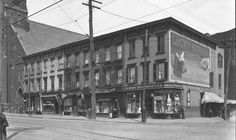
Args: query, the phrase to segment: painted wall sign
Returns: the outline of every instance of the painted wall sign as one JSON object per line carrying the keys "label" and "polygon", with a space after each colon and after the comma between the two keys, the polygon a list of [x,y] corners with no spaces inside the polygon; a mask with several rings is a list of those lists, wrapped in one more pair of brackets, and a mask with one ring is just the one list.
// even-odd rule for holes
{"label": "painted wall sign", "polygon": [[210,62],[210,51],[208,47],[200,44],[196,42],[185,37],[183,37],[177,34],[178,33],[171,32],[171,39],[170,56],[171,60],[170,67],[170,81],[176,81],[180,83],[185,83],[197,85],[209,86],[209,82]]}

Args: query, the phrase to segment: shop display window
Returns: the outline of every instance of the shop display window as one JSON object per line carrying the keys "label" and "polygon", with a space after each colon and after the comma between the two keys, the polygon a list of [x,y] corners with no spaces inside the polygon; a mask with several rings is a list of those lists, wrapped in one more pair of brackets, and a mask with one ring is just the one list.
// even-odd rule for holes
{"label": "shop display window", "polygon": [[179,94],[156,94],[156,96],[155,94],[153,98],[154,104],[154,113],[179,113],[180,109],[180,101]]}
{"label": "shop display window", "polygon": [[72,112],[72,98],[66,98],[64,101],[64,111],[67,112]]}
{"label": "shop display window", "polygon": [[127,113],[134,113],[136,114],[141,113],[141,108],[140,99],[141,101],[139,94],[128,94],[127,97]]}
{"label": "shop display window", "polygon": [[85,106],[85,102],[84,104],[83,99],[79,98],[77,101],[78,107],[78,112],[84,112],[86,107]]}
{"label": "shop display window", "polygon": [[102,100],[97,100],[96,109],[96,113],[109,113],[109,111],[112,105],[112,103],[110,99],[100,99]]}

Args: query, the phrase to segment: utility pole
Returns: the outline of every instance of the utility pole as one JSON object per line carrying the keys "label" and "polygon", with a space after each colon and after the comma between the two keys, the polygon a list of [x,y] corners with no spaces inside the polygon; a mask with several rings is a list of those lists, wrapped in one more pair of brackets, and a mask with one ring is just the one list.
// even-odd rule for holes
{"label": "utility pole", "polygon": [[145,123],[146,123],[146,111],[145,98],[146,92],[145,94],[146,90],[146,72],[147,74],[146,69],[146,63],[147,59],[146,61],[147,57],[146,59],[147,55],[148,41],[148,29],[146,29],[145,38],[144,53],[144,76],[143,83],[144,81],[143,85],[144,87],[142,97],[142,122]]}
{"label": "utility pole", "polygon": [[0,1],[0,33],[1,33],[0,36],[0,99],[1,97],[0,102],[3,103],[8,103],[8,96],[7,89],[8,91],[7,82],[7,66],[8,68],[7,61],[7,53],[6,49],[7,49],[6,45],[7,41],[7,29],[6,31],[7,20],[5,8],[5,2],[1,0]]}
{"label": "utility pole", "polygon": [[227,117],[229,117],[227,113],[227,104],[228,92],[229,80],[229,76],[231,61],[231,47],[232,46],[228,47],[228,53],[229,51],[228,55],[229,54],[227,66],[226,77],[225,89],[224,104],[224,120],[227,120]]}
{"label": "utility pole", "polygon": [[28,84],[29,88],[28,86],[29,92],[29,96],[28,94],[29,100],[29,117],[31,114],[31,97],[30,84],[31,86],[30,81],[31,83],[30,78],[30,67],[29,69],[28,72],[29,70],[28,75],[29,73],[28,78]]}
{"label": "utility pole", "polygon": [[[4,17],[4,4],[2,0],[0,0],[0,80],[4,76],[2,72],[3,70],[3,61],[2,63],[3,55],[3,48],[2,50],[3,46],[3,26],[4,28],[3,24],[4,20],[3,21]],[[1,97],[0,102],[1,104],[3,101],[3,93],[4,95],[3,91],[4,92],[3,88],[4,88],[2,80],[1,80],[0,81],[0,99]]]}
{"label": "utility pole", "polygon": [[92,8],[100,9],[101,8],[93,5],[92,6],[92,2],[99,3],[97,4],[101,4],[103,3],[95,0],[89,0],[88,3],[83,3],[81,4],[85,5],[89,7],[89,29],[90,45],[90,66],[89,64],[90,70],[90,79],[91,87],[90,85],[91,91],[91,102],[92,106],[91,104],[92,110],[91,115],[91,119],[96,119],[96,99],[95,88],[94,67],[94,48],[93,31],[93,15]]}

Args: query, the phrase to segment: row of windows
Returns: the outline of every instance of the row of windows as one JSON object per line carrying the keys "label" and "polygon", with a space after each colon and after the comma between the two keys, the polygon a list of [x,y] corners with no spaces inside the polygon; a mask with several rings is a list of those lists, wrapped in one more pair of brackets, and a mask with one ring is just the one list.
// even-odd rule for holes
{"label": "row of windows", "polygon": [[[75,60],[74,60],[72,55],[67,55],[66,58],[66,67],[72,67],[73,65],[77,66],[81,63],[79,54],[76,54],[75,56]],[[55,69],[55,58],[51,58],[49,62],[48,59],[44,59],[43,62],[43,70],[46,71],[48,70],[49,64],[50,62],[51,70],[52,71],[56,70]],[[117,59],[122,59],[122,47],[121,45],[117,45],[116,48],[116,55]],[[105,51],[105,61],[111,61],[111,55],[114,55],[112,54],[111,53],[110,48],[106,48]],[[87,52],[85,52],[83,61],[84,65],[90,64],[89,63],[89,53]],[[62,57],[58,57],[58,69],[63,69],[64,67],[64,65]],[[101,56],[97,51],[95,54],[95,63],[99,63],[101,60]],[[31,65],[27,67],[30,68],[31,71],[29,72],[34,73],[35,71],[35,66],[36,65],[32,64]],[[41,66],[40,62],[37,62],[36,66],[37,68],[37,72],[41,72]],[[28,73],[28,70],[26,65],[25,68],[25,72]]]}
{"label": "row of windows", "polygon": [[[164,52],[165,44],[165,40],[164,33],[158,33],[160,34],[156,34],[157,40],[156,45],[157,43],[157,50],[156,54],[163,54]],[[129,59],[135,58],[136,45],[135,41],[136,41],[135,39],[131,39],[130,41],[129,39]],[[148,43],[145,50],[145,48],[146,42],[144,37],[142,38],[143,44],[143,52],[142,56],[144,56],[144,53],[146,49],[146,55],[149,56],[149,45]]]}
{"label": "row of windows", "polygon": [[[210,72],[210,87],[212,87],[213,89],[214,85],[214,76],[213,72]],[[220,74],[218,74],[218,89],[222,89],[222,75]]]}
{"label": "row of windows", "polygon": [[[168,69],[167,62],[161,61],[163,62],[155,62],[153,65],[153,73],[152,78],[153,76],[153,81],[163,81],[167,80],[167,73]],[[126,82],[131,84],[133,83],[137,83],[138,73],[138,67],[134,65],[131,65],[127,67],[126,72],[127,73],[126,78]],[[146,65],[146,82],[149,82],[150,81],[149,76],[150,75],[149,70],[149,65],[150,67],[149,61]],[[142,72],[143,80],[144,82],[144,64],[142,64],[143,74]]]}

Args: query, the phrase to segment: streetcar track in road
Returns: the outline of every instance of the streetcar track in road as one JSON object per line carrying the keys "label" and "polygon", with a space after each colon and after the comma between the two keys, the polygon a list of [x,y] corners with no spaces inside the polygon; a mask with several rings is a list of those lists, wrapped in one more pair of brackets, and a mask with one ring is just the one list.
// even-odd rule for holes
{"label": "streetcar track in road", "polygon": [[[90,131],[77,128],[75,129],[76,128],[72,128],[64,127],[64,129],[68,129],[69,130],[73,129],[75,131],[79,131],[85,133],[91,134],[97,136],[95,135],[100,136],[112,138],[118,139],[129,140],[139,140],[139,139],[124,137],[111,135],[99,133],[98,132],[94,132]],[[44,126],[39,124],[35,124],[30,122],[27,122],[27,124],[24,124],[17,122],[10,121],[13,123],[11,124],[28,126],[30,125],[33,126],[40,126],[46,128],[46,127],[55,128],[51,126]],[[72,133],[67,133],[63,131],[53,130],[53,132],[56,132],[61,134],[62,133],[67,135],[82,136],[86,138],[92,139],[90,137],[86,137],[83,135],[76,134]]]}

